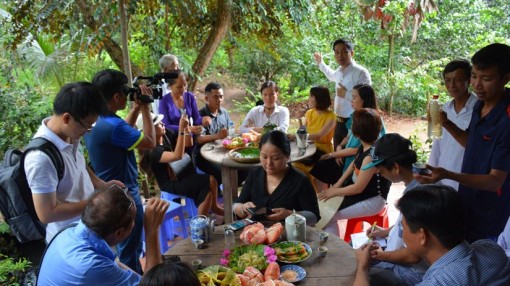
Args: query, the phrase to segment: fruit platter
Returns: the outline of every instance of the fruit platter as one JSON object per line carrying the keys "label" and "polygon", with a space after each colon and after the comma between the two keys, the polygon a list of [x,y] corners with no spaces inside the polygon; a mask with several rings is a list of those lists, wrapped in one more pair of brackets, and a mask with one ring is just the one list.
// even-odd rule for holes
{"label": "fruit platter", "polygon": [[222,143],[225,148],[229,150],[232,150],[238,148],[243,147],[248,143],[248,139],[247,139],[240,137],[235,137],[233,138],[228,138],[223,140]]}
{"label": "fruit platter", "polygon": [[298,263],[303,261],[310,257],[312,253],[310,246],[305,243],[298,241],[283,241],[272,244],[272,248],[276,251],[277,260],[284,263]]}
{"label": "fruit platter", "polygon": [[230,150],[228,154],[231,159],[237,162],[244,163],[254,163],[259,162],[260,152],[258,148],[252,147],[241,147],[231,150]]}

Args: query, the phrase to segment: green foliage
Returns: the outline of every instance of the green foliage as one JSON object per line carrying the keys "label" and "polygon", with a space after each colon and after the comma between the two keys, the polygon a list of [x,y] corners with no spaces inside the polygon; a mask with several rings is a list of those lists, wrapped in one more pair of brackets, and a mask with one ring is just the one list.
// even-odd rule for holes
{"label": "green foliage", "polygon": [[420,140],[419,134],[421,132],[426,132],[426,130],[422,130],[416,129],[409,137],[409,139],[412,143],[412,148],[417,154],[417,161],[420,162],[427,162],[430,155],[430,153],[432,146],[433,141],[430,139],[428,139],[424,142]]}
{"label": "green foliage", "polygon": [[10,228],[8,224],[4,222],[0,221],[0,235],[6,234],[10,233]]}
{"label": "green foliage", "polygon": [[10,257],[0,254],[0,282],[4,285],[19,285],[19,277],[24,272],[31,266],[31,262],[25,259],[26,258],[21,258],[17,261]]}

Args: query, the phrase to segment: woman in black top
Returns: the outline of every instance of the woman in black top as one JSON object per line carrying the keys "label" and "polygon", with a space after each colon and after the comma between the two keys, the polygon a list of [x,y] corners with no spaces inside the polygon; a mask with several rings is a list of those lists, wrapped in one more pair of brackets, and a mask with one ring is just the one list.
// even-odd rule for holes
{"label": "woman in black top", "polygon": [[[337,220],[374,215],[380,212],[384,207],[386,203],[385,199],[389,190],[391,183],[380,175],[375,168],[363,169],[364,166],[372,162],[370,154],[373,145],[378,137],[382,127],[382,123],[381,118],[375,110],[362,108],[355,111],[353,115],[352,134],[360,139],[361,145],[358,150],[355,159],[337,182],[330,188],[323,191],[318,194],[318,198],[325,201],[332,197],[339,196],[345,196],[338,211],[324,229],[324,230],[339,236]],[[352,177],[353,184],[342,187],[343,183],[350,177]]]}
{"label": "woman in black top", "polygon": [[263,136],[259,144],[261,166],[248,175],[240,195],[233,207],[234,212],[238,217],[243,218],[248,217],[248,208],[265,207],[269,209],[270,213],[265,217],[269,220],[278,221],[283,220],[295,210],[307,218],[307,224],[314,225],[320,218],[320,214],[316,194],[310,180],[305,175],[288,164],[291,151],[290,146],[290,142],[286,135],[280,131],[271,131]]}
{"label": "woman in black top", "polygon": [[[182,178],[178,179],[174,178],[168,165],[169,162],[180,160],[184,154],[185,143],[192,144],[189,134],[187,115],[183,115],[180,119],[179,124],[179,134],[172,130],[167,130],[161,120],[164,115],[153,115],[153,121],[155,125],[157,146],[152,150],[143,151],[141,155],[140,166],[147,174],[152,174],[155,176],[161,191],[167,192],[188,197],[193,199],[200,215],[208,215],[210,210],[219,215],[224,215],[223,209],[217,205],[217,183],[213,176],[206,175],[196,173],[194,168],[184,172]],[[188,138],[188,142],[184,141]]]}

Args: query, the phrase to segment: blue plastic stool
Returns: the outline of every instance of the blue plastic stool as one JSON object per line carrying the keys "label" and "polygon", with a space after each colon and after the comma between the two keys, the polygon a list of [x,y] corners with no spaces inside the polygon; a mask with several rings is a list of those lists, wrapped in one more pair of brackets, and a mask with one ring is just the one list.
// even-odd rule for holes
{"label": "blue plastic stool", "polygon": [[[172,201],[169,201],[170,204],[168,210],[167,210],[163,219],[163,223],[161,224],[159,236],[160,236],[160,244],[161,254],[163,254],[169,249],[168,242],[169,239],[173,239],[173,235],[179,235],[184,239],[188,237],[188,234],[184,217],[183,209],[181,205]],[[181,230],[180,232],[177,231],[177,227],[174,227],[174,216],[178,216],[179,218]],[[142,240],[144,247],[144,253],[145,251],[145,234],[143,230],[142,235]]]}
{"label": "blue plastic stool", "polygon": [[[185,196],[173,194],[168,192],[162,191],[161,192],[161,198],[170,201],[175,202],[175,200],[178,200],[181,204],[183,210],[187,213],[188,217],[186,220],[186,226],[189,226],[189,220],[194,217],[198,215],[198,211],[197,207],[192,199]],[[185,200],[185,205],[182,205],[182,201],[183,197]]]}

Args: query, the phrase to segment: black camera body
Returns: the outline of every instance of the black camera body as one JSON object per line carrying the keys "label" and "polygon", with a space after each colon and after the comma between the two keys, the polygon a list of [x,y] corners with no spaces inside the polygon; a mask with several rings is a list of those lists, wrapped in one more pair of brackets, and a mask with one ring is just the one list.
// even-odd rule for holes
{"label": "black camera body", "polygon": [[[135,78],[133,82],[134,87],[128,88],[125,92],[128,96],[130,101],[135,101],[135,96],[145,103],[152,103],[156,99],[161,99],[163,95],[162,92],[162,85],[163,81],[161,80],[175,79],[179,76],[177,72],[171,72],[169,73],[157,73],[151,77],[140,76]],[[148,86],[148,87],[152,89],[152,96],[142,95],[139,85],[144,84]]]}

